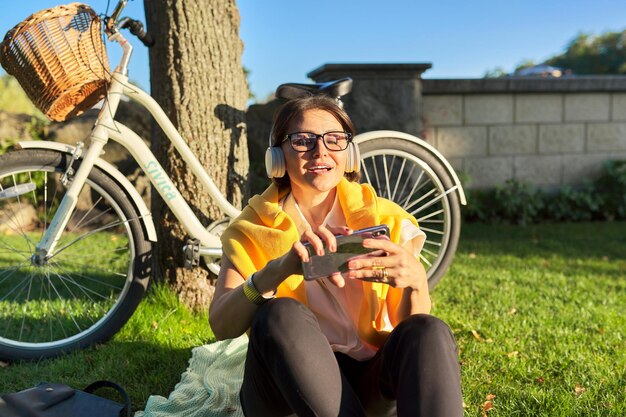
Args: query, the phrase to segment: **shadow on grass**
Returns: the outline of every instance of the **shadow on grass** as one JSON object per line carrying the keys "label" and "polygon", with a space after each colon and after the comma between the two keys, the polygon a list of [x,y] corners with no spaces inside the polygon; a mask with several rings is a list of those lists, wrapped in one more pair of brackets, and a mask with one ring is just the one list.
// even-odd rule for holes
{"label": "shadow on grass", "polygon": [[[112,341],[105,344],[100,345],[57,358],[42,360],[38,362],[15,362],[0,368],[0,393],[13,392],[31,387],[43,381],[64,383],[74,388],[82,389],[94,381],[103,379],[112,381],[124,387],[131,398],[133,411],[143,410],[149,395],[168,396],[180,379],[181,375],[187,368],[192,348],[176,348],[145,342]],[[110,395],[111,399],[121,401],[114,395]],[[110,396],[105,391],[104,396]]]}

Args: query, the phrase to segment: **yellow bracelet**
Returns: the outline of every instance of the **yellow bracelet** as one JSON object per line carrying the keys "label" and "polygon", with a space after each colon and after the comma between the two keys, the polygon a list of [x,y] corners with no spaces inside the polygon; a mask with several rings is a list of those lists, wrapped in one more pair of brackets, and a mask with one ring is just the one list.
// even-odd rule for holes
{"label": "yellow bracelet", "polygon": [[252,274],[245,282],[243,285],[243,292],[246,297],[252,303],[256,305],[261,305],[274,298],[275,298],[276,291],[269,297],[265,297],[262,293],[258,291],[253,281],[254,274]]}

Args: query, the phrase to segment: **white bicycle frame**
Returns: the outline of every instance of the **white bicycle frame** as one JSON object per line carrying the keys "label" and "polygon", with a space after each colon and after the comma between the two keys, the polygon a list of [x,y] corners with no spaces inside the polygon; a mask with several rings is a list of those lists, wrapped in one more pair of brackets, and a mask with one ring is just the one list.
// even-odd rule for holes
{"label": "white bicycle frame", "polygon": [[[89,146],[82,152],[79,146],[73,157],[82,159],[81,165],[76,172],[60,204],[56,214],[37,247],[37,256],[42,260],[52,257],[56,245],[75,208],[78,197],[90,172],[97,163],[101,165],[100,154],[110,138],[126,148],[150,180],[154,187],[190,236],[200,242],[200,255],[216,257],[222,254],[220,238],[206,229],[191,209],[149,148],[135,132],[114,119],[121,97],[125,96],[148,109],[168,138],[174,145],[191,170],[226,216],[233,218],[239,215],[240,210],[229,203],[161,108],[151,96],[139,88],[129,84],[125,72],[132,48],[118,32],[110,38],[124,46],[122,62],[113,74],[108,90],[106,99],[91,133]],[[149,213],[141,212],[145,222]]]}

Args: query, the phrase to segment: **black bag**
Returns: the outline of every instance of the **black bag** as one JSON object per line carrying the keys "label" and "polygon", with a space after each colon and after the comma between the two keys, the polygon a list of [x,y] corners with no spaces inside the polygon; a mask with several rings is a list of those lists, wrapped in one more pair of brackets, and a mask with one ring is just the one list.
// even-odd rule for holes
{"label": "black bag", "polygon": [[[131,416],[131,407],[130,398],[123,388],[116,384],[108,381],[97,381],[87,387],[83,391],[74,389],[64,384],[54,383],[42,383],[33,388],[28,389],[15,393],[0,395],[0,417],[118,417]],[[95,390],[108,386],[118,391],[126,403],[121,404],[111,400],[92,394]]]}

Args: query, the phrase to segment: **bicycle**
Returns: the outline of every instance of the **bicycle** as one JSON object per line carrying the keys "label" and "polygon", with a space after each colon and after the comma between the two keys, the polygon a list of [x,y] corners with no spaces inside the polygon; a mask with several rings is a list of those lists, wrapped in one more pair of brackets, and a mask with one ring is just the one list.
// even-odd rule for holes
{"label": "bicycle", "polygon": [[[119,16],[128,1],[120,0],[111,15],[101,21],[93,10],[81,6],[61,25],[65,36],[71,36],[73,22],[79,21],[80,37],[92,32],[89,42],[96,42],[93,32],[103,43],[101,29],[110,42],[118,43],[124,51],[119,65],[108,80],[106,70],[89,83],[100,84],[64,108],[54,101],[45,108],[50,114],[73,115],[93,105],[98,91],[106,96],[87,145],[79,141],[76,146],[44,141],[24,141],[17,144],[16,149],[0,156],[0,220],[4,218],[5,231],[0,237],[0,358],[11,360],[51,357],[109,339],[127,322],[143,297],[151,277],[152,248],[157,242],[154,223],[145,202],[127,178],[99,156],[111,138],[126,148],[148,177],[159,195],[182,224],[192,240],[182,248],[187,264],[195,267],[202,256],[211,272],[218,273],[221,253],[220,232],[241,212],[228,202],[157,103],[149,94],[128,83],[127,68],[133,49],[119,30],[127,27],[146,44],[151,43],[140,22]],[[414,136],[394,131],[376,131],[358,135],[353,139],[361,149],[363,177],[383,196],[394,200],[414,214],[429,237],[422,253],[422,260],[428,267],[429,286],[434,286],[446,271],[455,252],[460,230],[460,204],[466,204],[461,183],[450,165],[436,149]],[[113,119],[122,95],[147,108],[225,215],[205,228],[193,213],[148,147],[135,132]],[[352,81],[348,79],[321,84],[285,84],[276,91],[284,96],[295,91],[329,94],[338,99],[349,92]],[[3,44],[2,62],[6,69],[6,39],[17,34],[10,30]],[[105,52],[94,61],[107,69]],[[35,90],[30,95],[36,105],[43,95]],[[91,77],[96,70],[88,68]]]}

